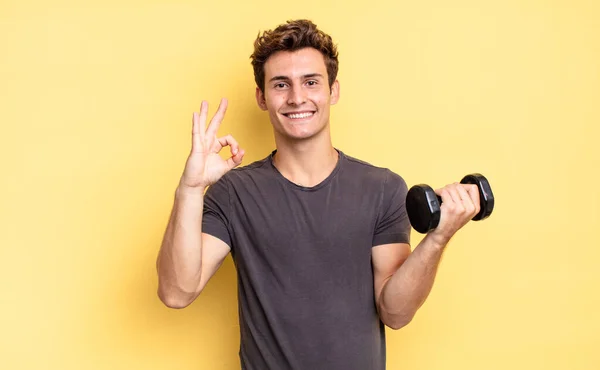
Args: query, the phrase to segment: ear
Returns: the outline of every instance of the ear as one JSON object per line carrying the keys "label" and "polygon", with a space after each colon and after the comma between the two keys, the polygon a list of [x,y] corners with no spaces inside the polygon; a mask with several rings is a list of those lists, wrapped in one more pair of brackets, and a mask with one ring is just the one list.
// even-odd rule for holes
{"label": "ear", "polygon": [[330,105],[334,105],[338,102],[340,94],[340,88],[339,81],[337,80],[335,80],[331,87],[331,92]]}
{"label": "ear", "polygon": [[267,107],[264,93],[262,91],[259,87],[256,87],[256,91],[255,96],[256,94],[256,100],[259,107],[261,109],[264,111],[268,110],[267,109]]}

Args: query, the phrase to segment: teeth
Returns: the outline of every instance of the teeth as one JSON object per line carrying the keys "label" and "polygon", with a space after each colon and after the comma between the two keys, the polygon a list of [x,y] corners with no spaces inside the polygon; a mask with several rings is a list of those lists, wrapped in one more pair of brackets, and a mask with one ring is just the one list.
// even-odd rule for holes
{"label": "teeth", "polygon": [[288,114],[288,118],[289,117],[293,119],[305,118],[313,115],[313,113],[312,112],[308,112],[306,113],[292,114]]}

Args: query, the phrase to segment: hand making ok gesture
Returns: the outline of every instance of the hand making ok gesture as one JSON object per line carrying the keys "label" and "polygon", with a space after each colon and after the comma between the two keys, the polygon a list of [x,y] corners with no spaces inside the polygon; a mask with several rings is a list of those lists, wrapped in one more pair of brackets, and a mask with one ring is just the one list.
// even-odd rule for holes
{"label": "hand making ok gesture", "polygon": [[[180,186],[191,188],[205,188],[215,183],[226,173],[230,170],[241,164],[245,150],[239,148],[237,141],[230,135],[218,138],[217,133],[218,129],[227,109],[227,99],[222,99],[217,111],[206,129],[206,124],[208,112],[208,102],[202,101],[200,112],[193,112],[192,145],[191,152],[186,162],[184,172],[180,181]],[[231,157],[225,160],[218,154],[225,146],[229,146],[231,150]]]}

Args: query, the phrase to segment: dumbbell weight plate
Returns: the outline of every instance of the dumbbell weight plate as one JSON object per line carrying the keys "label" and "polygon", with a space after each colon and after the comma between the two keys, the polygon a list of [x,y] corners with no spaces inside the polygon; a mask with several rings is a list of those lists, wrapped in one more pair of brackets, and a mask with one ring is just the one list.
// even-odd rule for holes
{"label": "dumbbell weight plate", "polygon": [[409,220],[414,229],[420,233],[426,233],[438,226],[441,215],[440,207],[441,201],[433,189],[429,186],[425,184],[421,184],[411,187],[407,194],[406,204]]}
{"label": "dumbbell weight plate", "polygon": [[480,212],[471,220],[477,221],[482,220],[490,216],[493,210],[494,206],[494,197],[492,192],[491,187],[487,179],[482,175],[478,173],[474,173],[466,176],[461,180],[461,184],[473,184],[477,185],[479,190],[480,204]]}

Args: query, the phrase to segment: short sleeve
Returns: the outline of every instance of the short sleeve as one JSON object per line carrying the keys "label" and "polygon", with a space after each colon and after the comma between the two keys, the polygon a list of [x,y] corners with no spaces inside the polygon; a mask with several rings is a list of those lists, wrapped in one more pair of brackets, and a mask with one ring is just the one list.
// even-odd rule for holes
{"label": "short sleeve", "polygon": [[406,243],[410,244],[410,236],[411,228],[406,209],[406,197],[408,190],[406,183],[402,177],[388,170],[386,178],[382,187],[382,195],[380,199],[379,211],[376,223],[373,241],[373,246],[395,243]]}
{"label": "short sleeve", "polygon": [[204,204],[202,224],[202,232],[213,236],[223,241],[231,248],[231,240],[228,227],[229,223],[230,205],[230,199],[227,178],[223,177],[209,187],[204,196]]}

